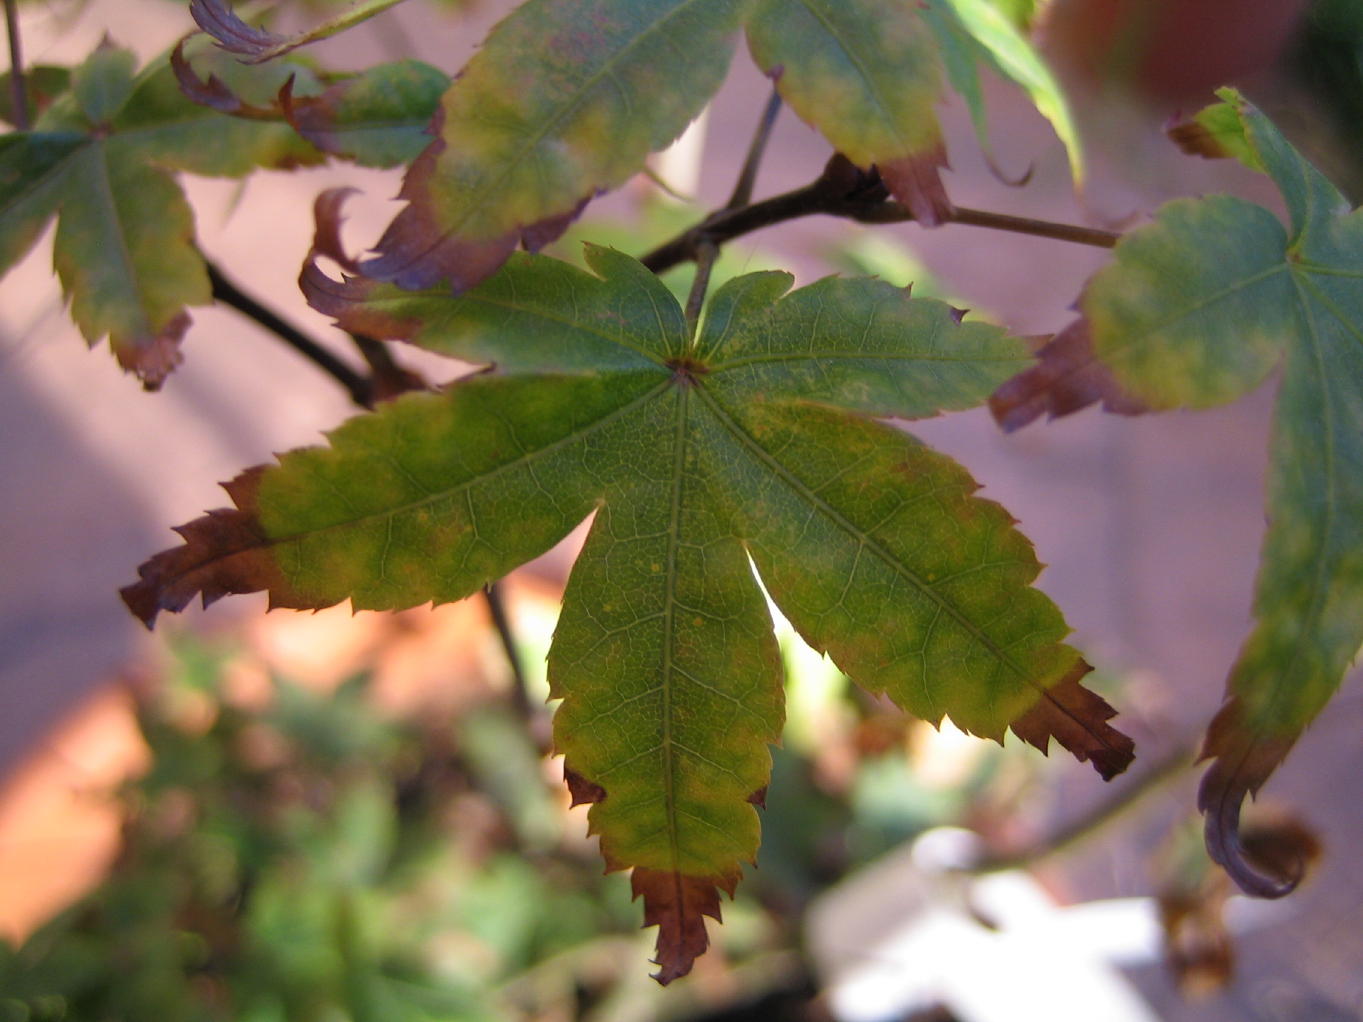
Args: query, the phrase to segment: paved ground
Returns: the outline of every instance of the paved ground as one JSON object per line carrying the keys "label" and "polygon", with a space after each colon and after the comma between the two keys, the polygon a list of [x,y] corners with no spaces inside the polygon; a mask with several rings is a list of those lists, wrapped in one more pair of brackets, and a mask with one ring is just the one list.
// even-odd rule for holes
{"label": "paved ground", "polygon": [[[64,319],[45,247],[0,284],[0,466],[8,497],[0,506],[0,763],[38,744],[44,728],[149,642],[114,596],[139,561],[175,538],[165,529],[223,501],[214,483],[278,450],[311,442],[348,413],[344,400],[295,357],[225,310],[196,311],[185,364],[158,396],[147,396],[118,372],[106,350],[88,352]],[[1127,422],[1088,413],[1004,438],[980,412],[921,425],[919,434],[960,458],[1018,518],[1049,566],[1040,583],[1065,608],[1082,644],[1110,671],[1140,671],[1148,678],[1133,727],[1147,749],[1194,730],[1218,704],[1223,677],[1245,632],[1262,517],[1261,487],[1271,394],[1266,390],[1229,409]],[[1363,867],[1351,852],[1363,839],[1357,794],[1363,702],[1355,685],[1305,739],[1268,794],[1295,803],[1327,836],[1326,864],[1288,922],[1246,941],[1243,976],[1226,996],[1200,1005],[1181,1005],[1155,970],[1141,976],[1142,986],[1170,1020],[1357,1018],[1363,1010]],[[1081,211],[1068,188],[1062,155],[1042,123],[1003,90],[994,90],[997,160],[1005,168],[1036,165],[1031,185],[1010,190],[991,175],[958,108],[947,111],[958,203],[1058,219],[1119,218],[1172,196],[1228,188],[1262,199],[1264,187],[1233,167],[1180,160],[1140,135],[1106,157]],[[256,178],[239,194],[231,183],[191,182],[203,245],[246,284],[319,334],[328,331],[290,286],[312,229],[303,212],[321,187],[359,180],[368,196],[354,206],[354,237],[376,237],[397,179],[342,169]],[[968,304],[989,310],[1023,334],[1055,330],[1100,252],[957,226],[930,233],[899,226],[883,230],[913,246],[934,275]],[[182,9],[154,0],[96,3],[60,42],[41,9],[32,13],[30,59],[72,58],[93,44],[106,26],[148,56],[184,30]],[[1191,803],[1191,779],[1164,804],[1071,863],[1065,881],[1088,895],[1143,892],[1148,886],[1142,856],[1164,819]],[[701,189],[716,200],[726,191],[767,87],[740,56],[709,123],[716,170],[705,173]],[[488,4],[474,26],[460,32],[421,22],[415,5],[393,12],[374,36],[332,48],[338,59],[368,60],[364,48],[413,41],[415,54],[454,70],[493,15]],[[758,190],[771,193],[814,176],[827,151],[812,132],[786,113]],[[759,239],[809,276],[821,272],[812,254],[837,225],[802,223]],[[1074,773],[1071,805],[1098,796],[1082,770]]]}

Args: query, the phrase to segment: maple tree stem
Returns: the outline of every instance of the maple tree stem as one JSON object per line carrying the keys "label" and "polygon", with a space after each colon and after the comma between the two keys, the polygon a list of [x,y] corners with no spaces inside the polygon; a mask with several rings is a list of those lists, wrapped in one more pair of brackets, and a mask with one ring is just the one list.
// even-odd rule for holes
{"label": "maple tree stem", "polygon": [[691,344],[695,343],[695,335],[708,286],[712,269],[719,252],[718,244],[703,238],[698,244],[694,258],[696,263],[696,271],[685,307],[685,319],[688,326],[688,336]]}
{"label": "maple tree stem", "polygon": [[[888,194],[876,176],[855,170],[849,179],[844,165],[840,180],[829,171],[807,186],[734,208],[723,208],[643,256],[640,261],[656,274],[697,257],[701,240],[718,245],[763,228],[812,215],[830,215],[869,224],[907,222],[915,218],[908,208],[887,198]],[[1111,249],[1121,237],[1119,233],[1076,225],[1021,217],[958,206],[946,222],[974,226]]]}
{"label": "maple tree stem", "polygon": [[4,0],[6,24],[8,40],[11,76],[10,86],[14,111],[14,126],[21,131],[30,130],[31,125],[28,113],[27,91],[23,68],[22,50],[17,8],[17,0]]}
{"label": "maple tree stem", "polygon": [[517,641],[503,597],[503,592],[499,584],[494,582],[484,587],[483,592],[493,626],[497,634],[509,667],[512,683],[511,702],[516,713],[523,721],[532,722],[538,714],[530,701],[528,681],[517,648]]}
{"label": "maple tree stem", "polygon": [[273,334],[330,376],[344,388],[356,404],[368,409],[373,407],[373,381],[359,373],[318,342],[307,336],[242,290],[224,275],[222,270],[211,261],[205,260],[214,298],[245,316]]}
{"label": "maple tree stem", "polygon": [[772,130],[782,105],[780,94],[774,87],[756,128],[734,189],[724,209],[733,209],[748,205],[751,200],[758,170],[771,136]]}

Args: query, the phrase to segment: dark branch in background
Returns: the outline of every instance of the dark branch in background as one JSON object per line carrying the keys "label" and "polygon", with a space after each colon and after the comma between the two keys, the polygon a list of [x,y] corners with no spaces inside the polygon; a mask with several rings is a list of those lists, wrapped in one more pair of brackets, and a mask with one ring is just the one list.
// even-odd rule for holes
{"label": "dark branch in background", "polygon": [[10,82],[14,112],[14,126],[21,131],[28,131],[31,126],[28,114],[28,103],[26,85],[23,69],[22,52],[17,10],[17,0],[4,0],[6,22],[9,50],[11,77]]}
{"label": "dark branch in background", "polygon": [[713,267],[719,253],[718,244],[703,238],[698,244],[695,255],[696,271],[684,310],[685,320],[688,326],[689,336],[694,344],[696,331]]}
{"label": "dark branch in background", "polygon": [[[239,288],[227,278],[219,267],[206,260],[214,297],[275,335],[314,364],[344,388],[354,403],[371,410],[376,401],[425,386],[420,378],[399,365],[383,342],[356,335],[351,335],[373,373],[369,377],[363,376],[317,341],[307,336]],[[516,640],[497,585],[493,582],[483,590],[493,624],[506,655],[513,682],[512,701],[516,712],[528,722],[535,720],[536,714],[529,701],[527,680],[516,649]]]}
{"label": "dark branch in background", "polygon": [[751,201],[753,191],[759,166],[763,157],[782,103],[779,93],[773,89],[754,134],[734,189],[723,209],[730,210],[748,205]]}
{"label": "dark branch in background", "polygon": [[[720,212],[746,207],[750,202],[758,171],[782,104],[779,93],[773,89],[756,127],[734,188],[728,201]],[[696,262],[696,272],[685,308],[685,318],[693,342],[714,264],[718,258],[720,241],[705,234],[695,237],[689,257]]]}
{"label": "dark branch in background", "polygon": [[374,386],[372,380],[360,374],[318,342],[309,337],[243,292],[214,264],[206,260],[214,298],[234,309],[275,335],[330,376],[346,390],[353,402],[365,408],[373,408]]}
{"label": "dark branch in background", "polygon": [[1061,852],[1101,829],[1168,782],[1183,776],[1196,762],[1198,741],[1186,740],[1181,742],[1139,776],[1131,779],[1121,790],[1080,816],[1060,826],[1050,834],[1021,848],[989,853],[967,868],[971,874],[981,874],[1027,868],[1039,861]]}
{"label": "dark branch in background", "polygon": [[[526,676],[517,647],[515,636],[498,583],[491,583],[482,589],[494,628],[497,633],[514,682],[511,695],[513,708],[519,717],[526,722],[534,721],[538,715],[530,700]],[[549,735],[535,733],[531,735],[539,746],[542,753],[548,753]]]}
{"label": "dark branch in background", "polygon": [[[695,259],[702,243],[718,245],[760,229],[811,215],[831,215],[871,225],[915,220],[908,208],[888,198],[888,192],[875,172],[862,172],[840,156],[834,156],[819,178],[807,186],[754,203],[722,209],[642,257],[644,265],[658,273]],[[1111,249],[1122,236],[1118,233],[1075,225],[1043,221],[957,206],[947,222],[994,229]]]}

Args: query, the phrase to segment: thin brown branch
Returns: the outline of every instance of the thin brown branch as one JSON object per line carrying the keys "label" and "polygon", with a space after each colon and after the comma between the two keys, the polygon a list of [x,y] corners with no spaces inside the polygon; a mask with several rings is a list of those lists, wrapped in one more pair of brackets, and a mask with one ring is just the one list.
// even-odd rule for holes
{"label": "thin brown branch", "polygon": [[374,400],[373,381],[359,373],[318,342],[309,337],[242,290],[226,276],[218,266],[206,260],[214,298],[237,311],[272,333],[331,377],[344,388],[355,403],[365,408],[372,408]]}
{"label": "thin brown branch", "polygon": [[[914,220],[913,214],[903,205],[888,199],[887,192],[876,175],[858,171],[836,156],[822,176],[806,186],[760,201],[718,211],[643,256],[641,261],[656,273],[695,259],[702,241],[718,245],[764,228],[812,215],[829,215],[864,223],[894,223]],[[1105,248],[1112,248],[1122,236],[1113,232],[1076,225],[1020,217],[958,206],[949,222]]]}
{"label": "thin brown branch", "polygon": [[31,124],[28,112],[28,99],[23,64],[20,30],[18,21],[17,0],[4,0],[7,33],[9,46],[11,99],[14,110],[14,125],[18,130],[25,131],[30,130]]}
{"label": "thin brown branch", "polygon": [[699,243],[695,257],[696,271],[685,308],[685,319],[688,326],[688,335],[694,344],[695,335],[713,267],[719,252],[718,244],[703,238]]}
{"label": "thin brown branch", "polygon": [[530,700],[528,682],[517,647],[517,641],[505,604],[500,586],[496,583],[492,583],[484,588],[483,592],[493,626],[498,635],[513,681],[511,697],[514,710],[523,721],[532,722],[538,715]]}
{"label": "thin brown branch", "polygon": [[724,209],[733,209],[748,205],[751,201],[757,174],[782,103],[779,93],[773,88],[755,131],[734,189]]}

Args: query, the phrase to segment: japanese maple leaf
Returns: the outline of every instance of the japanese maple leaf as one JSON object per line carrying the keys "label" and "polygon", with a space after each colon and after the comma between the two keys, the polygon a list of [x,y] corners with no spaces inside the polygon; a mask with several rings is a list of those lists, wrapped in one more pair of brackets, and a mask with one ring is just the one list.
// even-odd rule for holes
{"label": "japanese maple leaf", "polygon": [[1179,137],[1202,152],[1233,156],[1268,173],[1282,192],[1289,216],[1287,224],[1261,206],[1229,196],[1177,200],[1162,207],[1152,224],[1129,233],[1115,248],[1113,262],[1092,279],[1080,300],[1081,319],[1046,350],[1039,366],[1004,386],[991,402],[1002,423],[1015,428],[1044,413],[1065,414],[1098,400],[1122,412],[1209,407],[1236,399],[1262,383],[1276,367],[1283,372],[1271,440],[1265,537],[1254,605],[1256,623],[1227,679],[1227,700],[1208,731],[1203,755],[1212,759],[1200,792],[1209,850],[1246,891],[1265,896],[1283,896],[1301,879],[1295,868],[1279,875],[1251,861],[1240,842],[1239,823],[1243,799],[1261,787],[1334,692],[1363,642],[1363,269],[1363,215],[1255,108],[1229,89],[1221,106],[1203,112]]}
{"label": "japanese maple leaf", "polygon": [[1068,630],[1057,608],[1030,584],[1039,569],[1030,545],[1000,506],[974,496],[976,485],[962,468],[874,416],[920,417],[975,404],[1029,360],[1023,343],[988,325],[964,321],[949,307],[872,279],[827,279],[787,294],[792,278],[781,271],[745,275],[715,293],[702,329],[693,337],[676,300],[639,262],[610,249],[588,248],[589,273],[543,256],[516,255],[499,275],[461,297],[354,281],[341,285],[309,266],[303,282],[312,302],[350,328],[411,341],[436,352],[493,367],[438,392],[407,396],[340,427],[325,448],[296,451],[227,485],[236,505],[180,528],[187,544],[153,558],[123,597],[141,619],[230,593],[267,590],[272,606],[321,607],[349,599],[356,608],[397,608],[462,598],[544,551],[590,516],[591,530],[570,577],[549,660],[557,746],[576,800],[592,802],[589,820],[610,869],[630,868],[649,923],[658,924],[659,980],[682,976],[707,943],[703,916],[719,917],[718,890],[731,891],[758,848],[758,812],[783,719],[782,673],[761,583],[806,640],[869,690],[886,693],[912,714],[1001,740],[1006,728],[1044,750],[1052,736],[1108,778],[1128,765],[1132,743],[1106,723],[1113,710],[1077,683],[1089,666],[1062,640]]}
{"label": "japanese maple leaf", "polygon": [[258,167],[283,167],[321,160],[321,155],[286,125],[230,119],[183,97],[167,64],[158,62],[136,75],[134,54],[105,42],[70,77],[70,91],[44,111],[33,130],[0,136],[0,276],[26,254],[55,214],[58,221],[53,259],[75,322],[91,346],[107,335],[120,364],[153,390],[180,361],[179,343],[191,322],[187,307],[211,302],[212,292],[206,267],[194,244],[193,213],[174,175],[175,171],[238,177]]}

